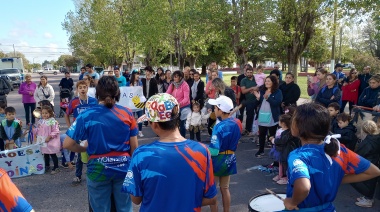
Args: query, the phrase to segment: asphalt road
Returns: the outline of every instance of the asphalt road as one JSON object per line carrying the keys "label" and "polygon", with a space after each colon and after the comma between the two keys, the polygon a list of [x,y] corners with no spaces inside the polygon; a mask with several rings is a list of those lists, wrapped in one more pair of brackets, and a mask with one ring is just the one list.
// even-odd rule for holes
{"label": "asphalt road", "polygon": [[[88,207],[86,182],[84,180],[81,185],[73,187],[71,182],[75,175],[73,171],[61,168],[61,172],[55,175],[46,174],[42,175],[35,175],[13,180],[27,199],[32,205],[36,211],[54,211],[58,212],[69,211],[87,211]],[[235,212],[248,211],[248,204],[250,199],[255,196],[261,194],[266,193],[265,188],[271,189],[278,193],[285,193],[286,189],[286,185],[279,185],[272,181],[273,174],[256,170],[246,170],[254,166],[270,164],[272,161],[269,157],[265,157],[258,159],[253,156],[257,149],[256,145],[247,138],[243,138],[236,153],[237,157],[238,174],[232,176],[230,185],[231,199],[231,211]],[[364,211],[380,211],[380,201],[375,202],[374,207],[370,208],[360,208],[355,205],[355,199],[360,196],[350,185],[342,185],[339,190],[336,200],[334,201],[337,211],[353,211],[357,212]],[[18,118],[24,119],[24,109],[21,100],[21,96],[17,93],[16,89],[8,95],[8,105],[16,108]],[[59,112],[59,94],[58,85],[63,73],[56,76],[52,75],[48,75],[48,83],[54,87],[56,96],[55,101],[56,114]],[[149,127],[143,127],[144,138],[139,138],[139,145],[145,144],[151,142],[157,138]],[[67,128],[63,118],[58,118],[61,125],[61,132],[64,133]],[[39,82],[39,74],[33,74],[32,80],[37,83]],[[221,211],[221,196],[219,192],[218,197],[219,210]],[[209,141],[209,136],[203,133],[202,140]],[[74,80],[78,80],[78,74],[71,74]],[[201,211],[209,211],[209,207],[204,207]],[[138,211],[138,206],[134,206],[134,211]],[[268,148],[265,153],[268,153]]]}

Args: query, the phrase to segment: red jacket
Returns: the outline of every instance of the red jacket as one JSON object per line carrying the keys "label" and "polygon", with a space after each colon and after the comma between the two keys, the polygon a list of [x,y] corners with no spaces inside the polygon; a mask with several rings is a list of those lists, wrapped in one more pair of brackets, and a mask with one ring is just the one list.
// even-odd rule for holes
{"label": "red jacket", "polygon": [[342,87],[342,101],[347,101],[352,102],[355,104],[357,104],[358,100],[358,95],[359,91],[360,81],[361,80],[357,79],[352,82],[347,82],[347,85],[343,86]]}

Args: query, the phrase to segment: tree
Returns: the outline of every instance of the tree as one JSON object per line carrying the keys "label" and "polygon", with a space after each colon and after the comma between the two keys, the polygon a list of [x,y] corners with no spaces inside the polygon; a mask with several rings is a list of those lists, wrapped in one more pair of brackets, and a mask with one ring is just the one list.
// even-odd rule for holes
{"label": "tree", "polygon": [[363,32],[363,36],[365,40],[364,42],[366,46],[369,50],[372,56],[375,57],[380,58],[380,16],[377,15],[368,21],[368,23]]}

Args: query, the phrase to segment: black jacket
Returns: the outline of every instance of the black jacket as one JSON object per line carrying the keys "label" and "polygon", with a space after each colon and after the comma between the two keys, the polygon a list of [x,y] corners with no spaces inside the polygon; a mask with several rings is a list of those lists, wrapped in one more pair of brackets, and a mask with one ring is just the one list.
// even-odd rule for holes
{"label": "black jacket", "polygon": [[146,83],[147,80],[144,78],[142,79],[141,79],[143,86],[143,93],[146,98],[147,99],[148,99],[152,96],[158,93],[158,88],[156,80],[153,78],[150,79],[149,84],[150,82],[149,87],[149,96],[147,96]]}
{"label": "black jacket", "polygon": [[299,138],[292,136],[292,135],[289,129],[286,130],[281,133],[281,134],[280,138],[274,140],[275,146],[276,151],[280,152],[280,162],[283,163],[287,163],[287,159],[291,151],[301,146],[301,142]]}
{"label": "black jacket", "polygon": [[[315,100],[316,102],[320,103],[326,107],[331,103],[336,102],[340,104],[341,96],[341,91],[336,85],[332,88],[328,88],[327,86],[324,87],[319,91],[317,96]],[[331,101],[331,97],[334,96],[334,97]]]}
{"label": "black jacket", "polygon": [[380,104],[380,85],[378,88],[374,89],[373,89],[370,87],[365,88],[359,98],[358,103],[359,106],[371,107],[371,108],[379,104]]}
{"label": "black jacket", "polygon": [[197,93],[195,98],[193,99],[192,96],[192,91],[190,86],[190,100],[195,100],[195,101],[199,102],[199,103],[201,107],[201,109],[204,105],[204,93],[205,93],[204,89],[205,85],[203,81],[201,80],[199,80],[199,82],[197,86]]}
{"label": "black jacket", "polygon": [[68,78],[62,78],[59,84],[60,87],[64,89],[69,89],[71,92],[73,89],[74,83],[72,78],[66,79]]}
{"label": "black jacket", "polygon": [[336,118],[337,117],[333,117],[331,118],[330,127],[330,131],[333,132],[337,129],[335,128],[339,128],[338,125]]}
{"label": "black jacket", "polygon": [[237,105],[235,92],[229,87],[226,87],[225,90],[224,95],[228,97],[232,100],[233,104],[234,107],[238,106]]}
{"label": "black jacket", "polygon": [[295,105],[299,98],[301,93],[299,86],[293,82],[292,82],[288,84],[284,83],[278,88],[282,91],[283,97],[283,103],[287,106],[291,105]]}
{"label": "black jacket", "polygon": [[358,77],[359,81],[360,79],[359,94],[360,95],[364,90],[364,89],[368,87],[369,85],[368,80],[369,82],[369,80],[372,76],[372,75],[368,73],[369,74],[359,74]]}
{"label": "black jacket", "polygon": [[360,143],[358,145],[355,152],[361,156],[368,160],[372,163],[377,166],[379,165],[380,155],[380,134],[376,135],[367,135],[365,139]]}
{"label": "black jacket", "polygon": [[349,123],[349,125],[343,128],[337,127],[334,129],[333,133],[335,134],[339,134],[342,136],[338,140],[348,148],[353,151],[354,151],[356,144],[358,139],[355,134],[356,132],[356,128],[351,124],[353,123]]}

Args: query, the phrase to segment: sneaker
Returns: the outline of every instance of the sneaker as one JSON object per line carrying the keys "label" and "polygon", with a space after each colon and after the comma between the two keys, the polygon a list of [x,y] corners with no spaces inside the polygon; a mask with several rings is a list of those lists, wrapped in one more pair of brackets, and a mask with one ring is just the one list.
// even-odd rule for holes
{"label": "sneaker", "polygon": [[250,134],[251,133],[247,130],[243,130],[245,131],[240,135],[245,136],[246,136]]}
{"label": "sneaker", "polygon": [[72,182],[72,186],[73,184],[75,186],[80,184],[81,182],[81,178],[77,177],[75,177]]}
{"label": "sneaker", "polygon": [[358,206],[361,207],[372,207],[374,202],[374,200],[372,199],[368,199],[364,197],[359,201],[354,203]]}
{"label": "sneaker", "polygon": [[360,201],[361,201],[366,198],[363,196],[360,197],[359,197],[355,200]]}
{"label": "sneaker", "polygon": [[64,169],[68,169],[68,164],[66,162],[65,164],[61,164],[61,165]]}
{"label": "sneaker", "polygon": [[72,166],[74,166],[75,168],[76,164],[73,160],[72,162],[70,162]]}
{"label": "sneaker", "polygon": [[54,169],[49,173],[52,175],[56,174],[60,171],[59,170],[58,168]]}
{"label": "sneaker", "polygon": [[258,151],[255,155],[255,157],[260,158],[263,156],[264,156],[264,152],[262,152]]}
{"label": "sneaker", "polygon": [[288,180],[286,178],[282,178],[276,182],[278,183],[276,184],[283,185],[287,185],[288,184]]}
{"label": "sneaker", "polygon": [[143,133],[141,132],[143,131],[139,131],[138,137],[139,136],[140,137],[144,137]]}
{"label": "sneaker", "polygon": [[272,179],[272,180],[277,182],[278,181],[282,178],[279,177],[279,175],[277,175],[273,178]]}

